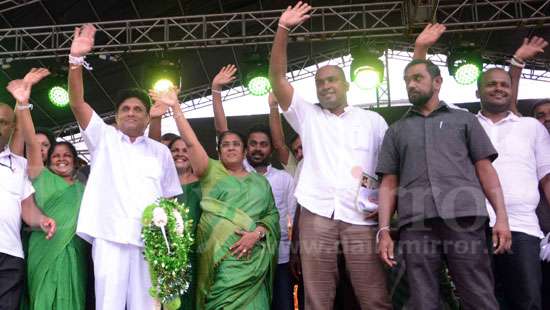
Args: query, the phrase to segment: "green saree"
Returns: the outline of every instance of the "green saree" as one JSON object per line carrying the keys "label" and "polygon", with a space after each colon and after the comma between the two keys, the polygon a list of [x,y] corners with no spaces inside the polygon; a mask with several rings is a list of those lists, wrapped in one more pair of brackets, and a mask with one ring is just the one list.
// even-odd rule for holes
{"label": "green saree", "polygon": [[[200,202],[201,200],[201,193],[200,182],[197,181],[186,185],[182,185],[183,194],[177,197],[178,201],[181,203],[185,203],[186,207],[189,208],[189,215],[193,220],[192,232],[196,235],[196,229],[198,225],[201,214]],[[196,298],[195,300],[196,292],[197,274],[196,270],[197,266],[197,262],[196,243],[193,246],[190,256],[191,270],[191,283],[187,292],[183,295],[180,310],[190,310],[195,309]]]}
{"label": "green saree", "polygon": [[[266,178],[253,172],[242,178],[232,177],[219,161],[209,160],[208,168],[201,180],[202,198],[201,204],[202,214],[197,230],[197,249],[199,257],[197,287],[197,309],[270,309],[273,276],[277,263],[278,244],[280,236],[278,211],[275,206],[270,186]],[[267,229],[266,237],[255,245],[249,258],[237,259],[228,249],[241,238],[234,231],[242,230],[253,231],[259,224]]]}
{"label": "green saree", "polygon": [[56,220],[57,226],[56,234],[50,240],[46,240],[43,231],[33,231],[30,236],[27,263],[28,282],[30,301],[30,309],[40,310],[44,309],[71,310],[85,309],[86,286],[88,273],[87,258],[89,246],[81,239],[75,235],[77,220],[84,186],[78,181],[71,185],[48,169],[43,169],[41,173],[33,182],[37,206],[48,216]]}

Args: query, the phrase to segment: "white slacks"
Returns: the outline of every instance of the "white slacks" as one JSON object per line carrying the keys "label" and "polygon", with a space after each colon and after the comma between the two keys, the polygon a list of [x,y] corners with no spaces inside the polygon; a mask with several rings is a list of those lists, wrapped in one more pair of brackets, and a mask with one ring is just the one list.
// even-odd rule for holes
{"label": "white slacks", "polygon": [[149,289],[151,286],[150,276],[147,263],[144,258],[142,252],[142,248],[136,246],[116,243],[100,239],[94,239],[92,245],[92,254],[94,269],[96,310],[149,310],[154,309],[154,302],[152,298],[149,294]]}

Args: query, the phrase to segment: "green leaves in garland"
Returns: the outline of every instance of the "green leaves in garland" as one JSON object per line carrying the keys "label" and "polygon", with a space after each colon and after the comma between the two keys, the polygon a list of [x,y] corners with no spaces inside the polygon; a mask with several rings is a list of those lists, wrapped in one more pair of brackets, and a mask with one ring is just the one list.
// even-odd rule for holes
{"label": "green leaves in garland", "polygon": [[194,239],[191,231],[192,221],[189,217],[189,210],[183,205],[174,200],[162,198],[155,204],[149,205],[144,211],[142,218],[142,238],[145,244],[144,255],[149,265],[152,286],[150,290],[151,296],[159,301],[164,305],[164,309],[177,310],[181,304],[180,298],[188,289],[191,281],[189,256]]}

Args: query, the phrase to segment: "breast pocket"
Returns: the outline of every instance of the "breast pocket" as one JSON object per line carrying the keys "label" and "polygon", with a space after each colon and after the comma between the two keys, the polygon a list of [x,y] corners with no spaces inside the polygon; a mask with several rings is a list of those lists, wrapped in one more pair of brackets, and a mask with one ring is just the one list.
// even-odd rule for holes
{"label": "breast pocket", "polygon": [[[0,187],[11,195],[20,199],[26,197],[19,197],[23,194],[26,178],[22,170],[18,171],[16,169],[14,173],[10,173],[8,169],[2,169],[1,168],[0,177],[1,181],[0,183]],[[8,170],[4,172],[3,170]]]}
{"label": "breast pocket", "polygon": [[160,183],[160,178],[162,173],[161,168],[161,166],[159,160],[153,157],[144,157],[142,160],[143,165],[142,166],[142,173],[145,178],[152,180],[158,180]]}
{"label": "breast pocket", "polygon": [[463,157],[467,155],[466,140],[466,129],[464,124],[441,121],[435,124],[436,126],[433,128],[435,140],[436,145],[440,152],[446,152],[454,157]]}
{"label": "breast pocket", "polygon": [[369,126],[360,124],[357,124],[352,127],[352,131],[350,134],[351,141],[351,145],[352,149],[356,150],[367,151],[371,148],[372,140],[373,138],[371,132],[370,134]]}

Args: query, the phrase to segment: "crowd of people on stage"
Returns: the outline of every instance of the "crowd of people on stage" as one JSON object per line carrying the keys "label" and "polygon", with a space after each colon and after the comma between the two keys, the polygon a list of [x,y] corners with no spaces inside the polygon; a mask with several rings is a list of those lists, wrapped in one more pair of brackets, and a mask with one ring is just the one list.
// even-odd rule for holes
{"label": "crowd of people on stage", "polygon": [[[402,73],[411,106],[399,120],[389,126],[379,113],[357,107],[346,99],[349,84],[342,68],[334,65],[321,66],[314,75],[318,103],[310,103],[287,81],[287,47],[290,30],[310,18],[311,5],[299,2],[282,13],[271,51],[269,76],[273,90],[268,99],[269,123],[251,126],[245,136],[229,128],[222,103],[222,90],[235,80],[236,65],[225,65],[212,80],[214,123],[217,135],[217,159],[209,157],[181,108],[176,87],[164,91],[122,90],[116,102],[116,125],[107,125],[85,99],[83,72],[89,66],[85,59],[94,47],[95,26],[87,24],[75,29],[69,57],[68,83],[71,108],[92,160],[83,166],[72,143],[54,139],[48,130],[34,128],[29,100],[33,86],[49,75],[47,68],[31,69],[23,78],[11,81],[6,87],[16,105],[0,104],[0,309],[161,309],[149,293],[152,284],[140,234],[143,209],[161,198],[175,198],[188,208],[195,240],[191,254],[191,285],[182,297],[181,309],[422,309],[550,309],[550,148],[550,99],[539,100],[527,115],[518,113],[517,96],[522,68],[549,45],[544,39],[536,37],[523,40],[512,58],[509,71],[495,67],[482,72],[475,91],[482,109],[476,114],[446,102],[439,96],[444,84],[439,68],[426,58],[428,50],[445,33],[445,25],[429,24],[416,39],[413,59]],[[171,111],[179,133],[161,135],[161,117]],[[286,145],[280,112],[296,133]],[[284,169],[273,167],[278,161]]]}

